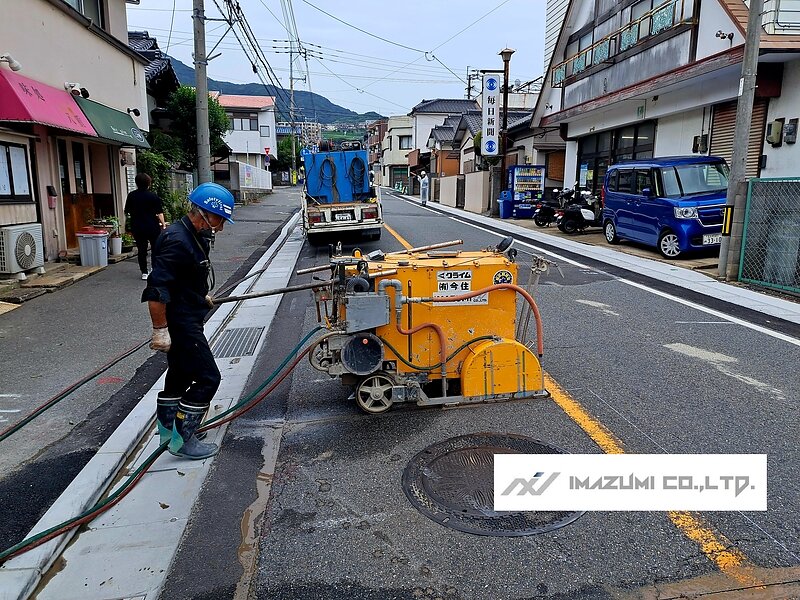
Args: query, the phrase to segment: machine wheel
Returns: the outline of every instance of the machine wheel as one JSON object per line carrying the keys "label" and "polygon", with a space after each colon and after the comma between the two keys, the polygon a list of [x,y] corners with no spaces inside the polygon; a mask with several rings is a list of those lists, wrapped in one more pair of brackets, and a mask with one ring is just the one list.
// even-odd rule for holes
{"label": "machine wheel", "polygon": [[605,238],[608,243],[613,245],[619,243],[620,239],[617,234],[615,225],[612,220],[607,220],[604,224],[604,232]]}
{"label": "machine wheel", "polygon": [[680,245],[678,236],[670,230],[666,230],[659,235],[658,246],[659,252],[666,258],[671,258],[669,259],[677,258],[681,253]]}
{"label": "machine wheel", "polygon": [[562,224],[562,232],[569,234],[575,234],[578,230],[578,226],[577,222],[573,219],[565,219]]}
{"label": "machine wheel", "polygon": [[378,373],[365,377],[358,385],[355,392],[355,398],[358,405],[365,412],[371,414],[378,414],[388,411],[392,404],[392,399],[391,399],[393,383],[389,377],[383,374]]}
{"label": "machine wheel", "polygon": [[534,223],[539,227],[543,228],[548,226],[550,221],[547,219],[543,217],[537,215],[534,219]]}

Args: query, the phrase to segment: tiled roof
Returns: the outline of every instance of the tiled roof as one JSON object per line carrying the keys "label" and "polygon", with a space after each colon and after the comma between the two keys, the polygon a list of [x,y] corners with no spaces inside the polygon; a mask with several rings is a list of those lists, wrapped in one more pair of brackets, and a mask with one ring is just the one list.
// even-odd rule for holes
{"label": "tiled roof", "polygon": [[441,113],[454,115],[461,114],[470,110],[474,110],[479,108],[477,101],[464,99],[433,99],[431,100],[424,100],[411,109],[411,114],[418,113]]}
{"label": "tiled roof", "polygon": [[449,142],[453,139],[455,131],[454,127],[442,126],[435,126],[431,131],[431,135],[435,141],[440,142]]}
{"label": "tiled roof", "polygon": [[512,120],[511,115],[514,113],[509,113],[508,125],[508,129],[510,130],[523,125],[529,125],[533,114],[532,112],[526,112],[520,116],[519,116]]}
{"label": "tiled roof", "polygon": [[255,96],[237,95],[219,94],[217,99],[221,106],[228,108],[262,109],[274,106],[274,97],[268,96]]}
{"label": "tiled roof", "polygon": [[128,33],[128,46],[143,56],[149,61],[145,68],[146,79],[148,84],[153,84],[160,76],[166,76],[176,88],[179,84],[178,79],[172,67],[169,57],[162,52],[158,46],[157,40],[151,37],[147,31],[133,31]]}

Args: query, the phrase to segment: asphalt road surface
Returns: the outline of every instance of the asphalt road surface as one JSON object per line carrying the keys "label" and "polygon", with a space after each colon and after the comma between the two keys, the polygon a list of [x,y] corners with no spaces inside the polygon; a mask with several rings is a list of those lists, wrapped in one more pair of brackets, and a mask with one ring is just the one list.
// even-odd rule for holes
{"label": "asphalt road surface", "polygon": [[[395,408],[379,416],[363,415],[337,380],[327,378],[304,361],[270,399],[231,426],[163,592],[162,598],[358,599],[471,599],[675,597],[688,593],[735,590],[712,598],[794,597],[787,582],[800,580],[800,487],[797,446],[800,348],[761,331],[735,324],[663,296],[664,292],[797,336],[797,328],[714,301],[561,253],[558,265],[543,276],[535,295],[543,316],[546,372],[584,409],[583,417],[566,411],[552,399],[441,409]],[[769,510],[765,512],[712,512],[687,516],[657,512],[590,512],[555,532],[523,537],[482,537],[451,530],[429,520],[410,505],[400,485],[407,463],[426,446],[463,434],[486,431],[526,435],[576,454],[610,451],[586,432],[586,415],[604,425],[618,450],[633,453],[768,453]],[[386,223],[413,247],[461,237],[467,250],[496,244],[501,236],[471,227],[451,217],[384,193]],[[252,390],[316,322],[309,293],[285,296],[249,385]],[[327,251],[306,246],[296,268],[326,263]],[[364,250],[402,250],[401,243],[385,230],[381,241],[362,244]],[[520,273],[524,273],[534,249],[519,244]],[[294,278],[293,283],[309,282],[309,275]]]}

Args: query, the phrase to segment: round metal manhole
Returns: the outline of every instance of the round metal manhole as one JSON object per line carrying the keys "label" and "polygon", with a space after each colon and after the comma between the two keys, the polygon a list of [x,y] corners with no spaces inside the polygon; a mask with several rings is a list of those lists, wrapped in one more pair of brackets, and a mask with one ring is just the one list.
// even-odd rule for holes
{"label": "round metal manhole", "polygon": [[494,511],[494,453],[544,454],[565,453],[562,450],[525,436],[493,433],[478,433],[457,437],[429,446],[414,457],[403,472],[402,488],[414,507],[427,517],[444,526],[471,534],[508,537],[540,534],[568,525],[584,514],[580,511]]}

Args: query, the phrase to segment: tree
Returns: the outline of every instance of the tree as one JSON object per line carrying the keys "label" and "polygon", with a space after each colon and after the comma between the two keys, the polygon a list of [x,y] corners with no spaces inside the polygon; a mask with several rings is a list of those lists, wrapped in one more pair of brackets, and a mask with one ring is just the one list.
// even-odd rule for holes
{"label": "tree", "polygon": [[[278,143],[278,159],[271,165],[270,170],[274,172],[289,171],[291,170],[292,160],[292,141],[290,136],[287,136]],[[296,157],[296,162],[298,169],[301,164],[300,149],[300,144],[297,139],[295,143]]]}
{"label": "tree", "polygon": [[[159,150],[167,156],[178,154],[180,156],[174,156],[175,162],[179,162],[188,170],[193,170],[196,166],[197,129],[196,124],[196,90],[189,86],[183,85],[171,94],[166,104],[166,108],[172,121],[169,128],[169,134],[162,134],[173,139],[173,143],[165,139],[160,140]],[[209,97],[209,114],[210,148],[212,156],[226,154],[226,145],[222,138],[225,133],[230,130],[230,122],[224,109],[217,100]]]}

